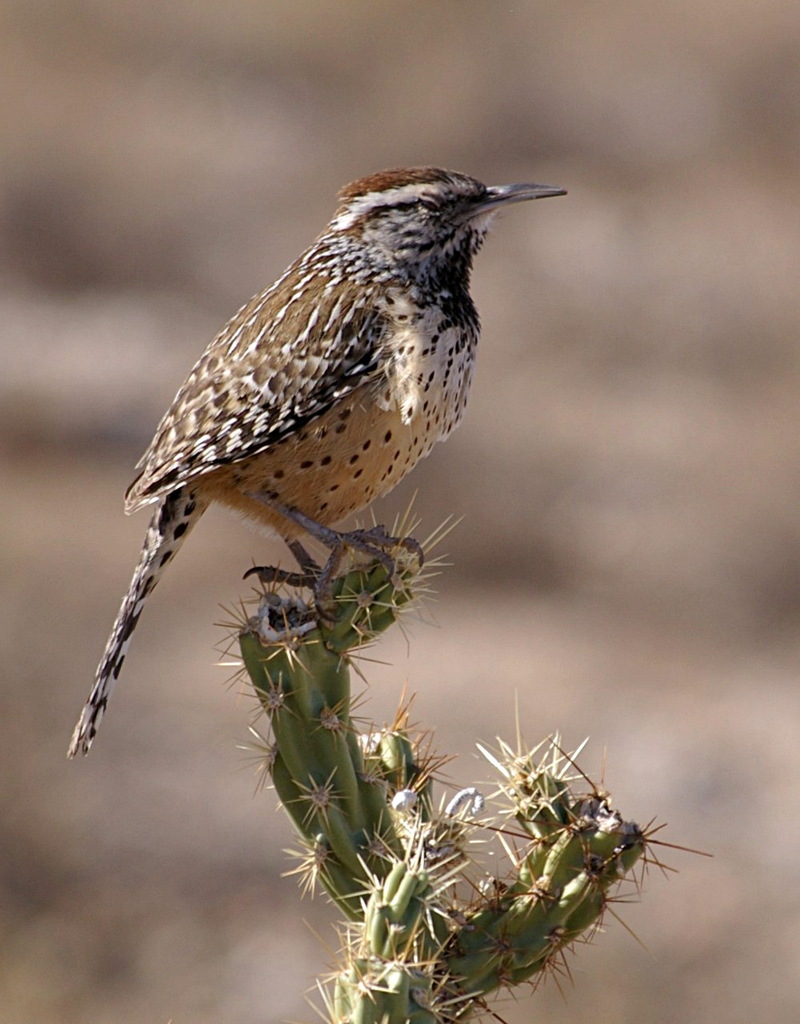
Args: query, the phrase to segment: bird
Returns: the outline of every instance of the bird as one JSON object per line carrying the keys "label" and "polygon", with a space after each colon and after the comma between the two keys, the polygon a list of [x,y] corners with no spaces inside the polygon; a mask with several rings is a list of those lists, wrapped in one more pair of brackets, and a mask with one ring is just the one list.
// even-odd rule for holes
{"label": "bird", "polygon": [[381,532],[339,533],[334,526],[388,491],[461,422],[473,377],[480,322],[470,292],[471,264],[497,211],[514,203],[566,194],[563,188],[538,184],[485,185],[471,176],[435,166],[387,169],[356,180],[339,191],[339,205],[327,227],[272,285],[243,305],[206,348],[160,422],[125,497],[126,513],[153,506],[141,553],[68,748],[68,757],[88,753],[118,678],[143,607],[173,557],[208,506],[216,501],[282,536],[304,570],[315,567],[301,540],[309,534],[333,549],[337,542],[380,548]]}

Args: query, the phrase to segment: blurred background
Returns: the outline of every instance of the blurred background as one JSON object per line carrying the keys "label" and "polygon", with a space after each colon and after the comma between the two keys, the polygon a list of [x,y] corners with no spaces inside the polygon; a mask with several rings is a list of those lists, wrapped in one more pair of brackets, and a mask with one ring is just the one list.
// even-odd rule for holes
{"label": "blurred background", "polygon": [[416,496],[424,534],[449,514],[465,517],[443,546],[452,561],[408,643],[395,635],[376,652],[366,713],[379,723],[391,717],[404,684],[418,693],[414,715],[458,761],[448,768],[453,786],[488,778],[473,743],[514,736],[516,710],[531,743],[559,729],[567,746],[592,737],[582,765],[604,781],[627,818],[668,822],[663,839],[714,853],[713,861],[666,849],[659,856],[679,873],[649,872],[641,901],[618,909],[641,945],[616,921],[570,963],[572,977],[495,1008],[506,1021],[791,1021],[800,1015],[797,852],[800,701],[800,389],[799,316],[800,5],[786,0],[699,2],[340,2],[276,0],[5,0],[0,28],[0,416],[2,771],[0,1022],[213,1024],[316,1019],[304,995],[331,958],[332,908],[299,899],[284,850],[292,841],[271,792],[257,794],[244,744],[252,708],[218,663],[230,609],[251,592],[241,572],[285,555],[224,512],[209,512],[149,604],[101,736],[88,760],[67,764],[64,750],[143,538],[147,517],[124,518],[121,498],[157,422],[197,355],[236,308],[272,280],[327,223],[343,183],[386,166],[444,164],[493,183],[534,180],[566,186],[570,195],[503,213],[476,266],[473,292],[485,323],[478,376],[464,426],[376,510],[386,520]]}

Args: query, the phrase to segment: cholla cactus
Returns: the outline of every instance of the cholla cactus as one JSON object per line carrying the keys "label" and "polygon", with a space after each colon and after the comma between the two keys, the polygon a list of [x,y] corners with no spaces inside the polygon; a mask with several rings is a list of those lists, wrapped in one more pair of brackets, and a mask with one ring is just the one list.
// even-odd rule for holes
{"label": "cholla cactus", "polygon": [[[353,658],[396,620],[419,588],[420,564],[412,549],[399,545],[392,553],[394,572],[384,564],[350,565],[333,584],[332,613],[323,619],[295,592],[267,592],[238,637],[245,668],[272,729],[265,761],[276,789],[302,840],[301,873],[306,888],[321,883],[344,914],[342,963],[330,983],[321,987],[330,1020],[336,1024],[438,1024],[465,1020],[485,1009],[488,993],[542,977],[577,939],[592,933],[617,886],[646,852],[646,835],[611,808],[607,795],[588,784],[556,741],[529,752],[500,743],[496,752],[482,751],[500,775],[496,813],[489,815],[479,790],[463,790],[437,811],[432,798],[432,776],[439,763],[408,731],[407,715],[401,711],[391,728],[360,733],[352,716],[350,674]],[[488,839],[501,839],[509,863],[504,877],[493,877],[481,868],[480,853]],[[585,792],[572,791],[577,779]]]}

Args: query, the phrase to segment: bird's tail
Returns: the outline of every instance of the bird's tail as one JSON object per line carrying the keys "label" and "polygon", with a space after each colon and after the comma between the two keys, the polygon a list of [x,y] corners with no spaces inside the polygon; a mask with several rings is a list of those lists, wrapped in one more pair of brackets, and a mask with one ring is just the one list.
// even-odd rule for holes
{"label": "bird's tail", "polygon": [[187,487],[181,487],[163,498],[156,507],[151,519],[140,556],[127,593],[122,603],[97,671],[94,684],[74,731],[68,750],[68,757],[74,757],[77,753],[87,754],[104,715],[109,697],[119,675],[135,628],[146,600],[192,527],[206,509],[208,502]]}

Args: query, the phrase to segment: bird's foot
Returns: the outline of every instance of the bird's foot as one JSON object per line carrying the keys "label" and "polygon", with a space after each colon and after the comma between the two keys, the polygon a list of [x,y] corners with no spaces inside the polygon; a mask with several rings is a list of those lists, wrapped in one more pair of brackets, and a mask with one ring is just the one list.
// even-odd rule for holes
{"label": "bird's foot", "polygon": [[424,560],[424,553],[418,542],[412,537],[401,538],[390,535],[382,525],[343,532],[329,530],[326,544],[329,548],[330,554],[327,561],[317,577],[314,589],[314,597],[317,610],[323,620],[330,623],[335,605],[333,585],[340,572],[348,551],[364,555],[368,559],[381,564],[395,589],[403,589],[403,581],[397,565],[396,552],[400,548],[411,554],[422,567]]}
{"label": "bird's foot", "polygon": [[424,561],[424,552],[415,538],[391,536],[382,525],[343,532],[324,526],[295,509],[281,504],[272,495],[255,494],[251,496],[262,501],[299,526],[331,553],[322,567],[312,558],[300,542],[294,539],[286,541],[300,566],[300,572],[291,572],[270,566],[250,568],[245,576],[256,575],[265,584],[283,583],[296,587],[313,590],[315,607],[321,620],[329,624],[334,616],[335,602],[332,585],[339,574],[348,551],[361,554],[383,566],[389,579],[395,587],[402,588],[402,580],[397,566],[396,553],[398,548],[406,551],[422,565]]}
{"label": "bird's foot", "polygon": [[285,541],[301,568],[299,572],[294,572],[271,566],[255,566],[249,569],[244,575],[244,579],[254,575],[258,577],[259,581],[267,585],[274,584],[285,584],[295,588],[314,589],[322,569],[299,541],[295,539]]}
{"label": "bird's foot", "polygon": [[255,575],[264,585],[284,584],[297,588],[315,589],[319,573],[287,571],[275,566],[253,566],[244,573],[243,580]]}

